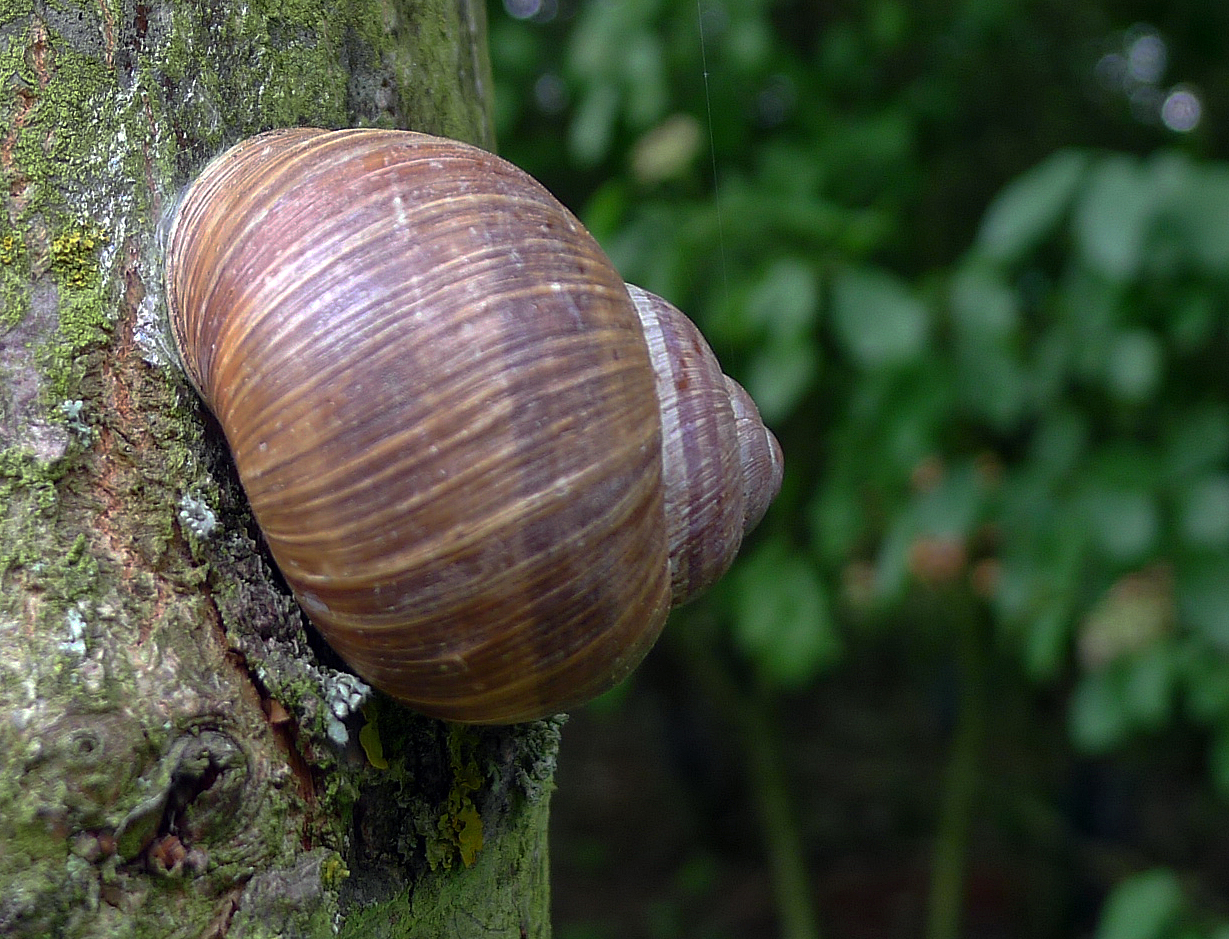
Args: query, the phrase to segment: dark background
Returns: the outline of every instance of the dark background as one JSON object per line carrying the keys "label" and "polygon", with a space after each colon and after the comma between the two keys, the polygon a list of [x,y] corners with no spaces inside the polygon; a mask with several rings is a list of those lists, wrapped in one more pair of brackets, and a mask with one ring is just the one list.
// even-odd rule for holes
{"label": "dark background", "polygon": [[556,923],[560,938],[649,937],[1229,937],[1229,347],[1229,4],[955,0],[794,3],[759,0],[507,0],[490,5],[500,151],[538,177],[584,219],[628,279],[667,297],[697,319],[728,370],[751,390],[788,456],[784,491],[729,576],[704,599],[676,613],[665,637],[629,685],[575,717],[565,729],[552,836]]}

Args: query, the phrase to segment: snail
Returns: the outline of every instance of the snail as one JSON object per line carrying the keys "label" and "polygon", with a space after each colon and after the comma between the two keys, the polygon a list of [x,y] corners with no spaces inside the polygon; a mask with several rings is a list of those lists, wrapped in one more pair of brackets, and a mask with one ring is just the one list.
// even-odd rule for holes
{"label": "snail", "polygon": [[310,620],[359,676],[422,713],[464,723],[510,723],[549,715],[587,701],[624,678],[653,644],[670,610],[719,578],[780,487],[781,449],[742,388],[724,375],[694,324],[662,299],[625,283],[578,220],[530,176],[498,157],[459,142],[406,131],[298,129],[268,132],[240,143],[212,161],[181,197],[167,235],[165,277],[171,334],[189,379],[225,433],[238,473],[272,556]]}

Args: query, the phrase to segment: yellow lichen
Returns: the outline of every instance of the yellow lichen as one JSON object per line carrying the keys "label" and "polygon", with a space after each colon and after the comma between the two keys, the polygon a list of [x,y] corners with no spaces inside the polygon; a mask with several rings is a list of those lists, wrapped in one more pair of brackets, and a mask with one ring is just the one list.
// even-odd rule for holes
{"label": "yellow lichen", "polygon": [[333,854],[321,861],[320,874],[321,883],[328,889],[337,889],[350,875],[348,868],[339,854]]}
{"label": "yellow lichen", "polygon": [[389,769],[389,764],[383,753],[382,743],[379,735],[376,709],[369,706],[363,706],[362,713],[366,721],[359,733],[359,742],[372,766],[378,769],[385,770]]}
{"label": "yellow lichen", "polygon": [[0,237],[0,264],[9,265],[13,263],[17,258],[19,251],[19,244],[15,235],[10,233]]}
{"label": "yellow lichen", "polygon": [[467,867],[473,866],[483,845],[483,827],[481,817],[470,796],[482,787],[482,775],[472,755],[465,757],[462,752],[466,730],[454,727],[449,739],[451,768],[455,777],[443,813],[438,822],[439,843],[428,847],[428,860],[433,869],[439,867],[450,869],[457,858]]}
{"label": "yellow lichen", "polygon": [[89,285],[98,273],[96,263],[96,250],[107,241],[106,234],[96,228],[71,229],[53,239],[51,245],[51,256],[53,268],[60,272],[68,284],[75,287],[84,287]]}

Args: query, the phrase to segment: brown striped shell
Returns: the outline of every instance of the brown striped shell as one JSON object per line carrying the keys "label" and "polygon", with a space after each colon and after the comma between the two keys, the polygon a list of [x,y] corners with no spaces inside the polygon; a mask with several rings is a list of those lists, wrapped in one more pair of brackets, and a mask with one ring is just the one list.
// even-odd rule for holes
{"label": "brown striped shell", "polygon": [[271,132],[242,142],[210,164],[183,197],[168,234],[166,280],[171,327],[187,373],[226,433],[242,482],[274,558],[307,614],[342,657],[366,680],[422,712],[457,721],[501,724],[550,714],[588,700],[625,677],[655,640],[670,609],[719,577],[780,486],[780,451],[743,390],[723,375],[695,327],[667,303],[625,284],[580,223],[541,186],[507,162],[471,146],[406,131],[297,129]]}

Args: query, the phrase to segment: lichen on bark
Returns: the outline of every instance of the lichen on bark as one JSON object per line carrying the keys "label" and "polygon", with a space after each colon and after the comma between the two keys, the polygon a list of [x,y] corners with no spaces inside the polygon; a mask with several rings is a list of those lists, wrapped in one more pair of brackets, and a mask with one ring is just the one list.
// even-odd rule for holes
{"label": "lichen on bark", "polygon": [[[462,788],[448,728],[376,698],[386,768],[373,767],[357,738],[366,718],[334,703],[345,670],[315,639],[264,554],[219,434],[171,363],[163,331],[158,232],[180,188],[205,161],[239,138],[273,126],[406,125],[491,145],[481,3],[458,0],[215,4],[0,0],[0,934],[22,936],[363,935],[365,917],[384,916],[408,936],[464,906],[483,935],[547,935],[544,832],[558,724],[468,732]],[[458,804],[480,816],[483,847],[473,855],[472,825],[460,863],[431,870],[431,839]]]}

